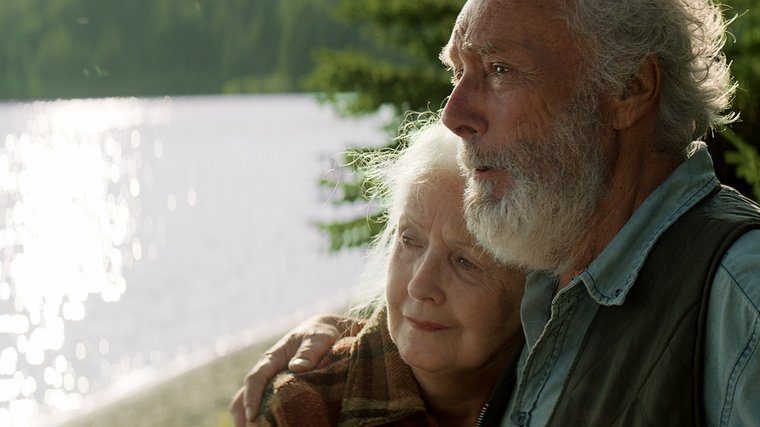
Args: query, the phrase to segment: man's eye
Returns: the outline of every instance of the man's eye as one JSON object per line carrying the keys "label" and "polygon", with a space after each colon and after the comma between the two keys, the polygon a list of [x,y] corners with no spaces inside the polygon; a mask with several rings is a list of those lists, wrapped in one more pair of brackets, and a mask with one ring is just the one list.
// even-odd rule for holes
{"label": "man's eye", "polygon": [[457,258],[456,262],[462,267],[468,270],[476,269],[478,267],[466,258],[461,256]]}
{"label": "man's eye", "polygon": [[448,72],[451,72],[451,80],[452,84],[456,84],[461,78],[464,71],[460,68],[450,67]]}
{"label": "man's eye", "polygon": [[493,73],[498,76],[508,73],[510,71],[509,67],[506,66],[502,64],[496,63],[495,63],[491,65],[491,66]]}
{"label": "man's eye", "polygon": [[400,237],[401,243],[405,246],[411,246],[415,247],[419,246],[417,242],[411,237],[407,235],[402,234]]}

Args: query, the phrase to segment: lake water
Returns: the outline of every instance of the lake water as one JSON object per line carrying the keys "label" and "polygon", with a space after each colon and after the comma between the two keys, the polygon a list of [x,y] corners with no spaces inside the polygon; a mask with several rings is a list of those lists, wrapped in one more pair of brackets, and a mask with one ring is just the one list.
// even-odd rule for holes
{"label": "lake water", "polygon": [[178,372],[235,349],[313,313],[343,306],[364,265],[360,250],[327,254],[327,238],[315,229],[313,222],[364,214],[362,208],[332,206],[329,189],[319,189],[316,181],[325,174],[336,174],[335,159],[347,145],[375,145],[385,141],[381,126],[389,119],[388,113],[361,119],[340,119],[329,107],[319,106],[309,95],[81,100],[0,104],[0,326],[0,426],[20,426],[69,414],[120,396],[145,384]]}

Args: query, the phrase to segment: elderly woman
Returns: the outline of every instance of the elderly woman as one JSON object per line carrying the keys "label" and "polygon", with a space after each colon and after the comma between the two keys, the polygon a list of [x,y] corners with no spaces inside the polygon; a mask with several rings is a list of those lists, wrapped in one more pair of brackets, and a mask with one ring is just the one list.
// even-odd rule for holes
{"label": "elderly woman", "polygon": [[385,266],[384,279],[385,298],[374,304],[373,313],[358,336],[340,339],[315,370],[298,374],[282,373],[270,383],[262,405],[258,425],[334,425],[476,425],[497,424],[503,408],[489,407],[488,402],[493,388],[504,373],[511,371],[522,342],[518,311],[524,282],[523,274],[499,264],[478,246],[467,231],[462,206],[464,182],[456,160],[457,139],[437,122],[413,134],[409,147],[399,155],[378,164],[374,171],[385,189],[384,199],[388,202],[388,226],[375,248],[375,259]]}

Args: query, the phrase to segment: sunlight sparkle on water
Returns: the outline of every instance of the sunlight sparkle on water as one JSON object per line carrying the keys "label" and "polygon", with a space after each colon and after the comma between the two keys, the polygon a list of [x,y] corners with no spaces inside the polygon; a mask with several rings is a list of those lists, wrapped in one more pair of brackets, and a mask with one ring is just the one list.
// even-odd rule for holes
{"label": "sunlight sparkle on water", "polygon": [[[76,373],[73,365],[60,352],[67,344],[78,361],[88,356],[85,343],[66,343],[66,322],[82,321],[87,315],[87,300],[95,296],[107,302],[117,302],[128,288],[123,272],[142,258],[143,245],[134,236],[140,210],[141,179],[150,178],[151,170],[141,171],[143,161],[139,149],[144,139],[135,126],[167,122],[170,110],[165,103],[122,99],[43,102],[28,104],[15,110],[16,120],[25,124],[22,131],[0,135],[0,250],[3,254],[0,272],[0,425],[24,425],[43,405],[58,410],[76,409],[82,402],[82,394],[90,391],[90,380]],[[163,144],[157,140],[152,147],[157,158],[163,155]],[[98,347],[101,356],[108,354],[108,342],[102,338]],[[155,259],[155,247],[148,245],[148,258]]]}
{"label": "sunlight sparkle on water", "polygon": [[187,192],[187,199],[188,205],[192,207],[196,205],[197,204],[197,200],[198,198],[196,190],[194,188],[190,188]]}

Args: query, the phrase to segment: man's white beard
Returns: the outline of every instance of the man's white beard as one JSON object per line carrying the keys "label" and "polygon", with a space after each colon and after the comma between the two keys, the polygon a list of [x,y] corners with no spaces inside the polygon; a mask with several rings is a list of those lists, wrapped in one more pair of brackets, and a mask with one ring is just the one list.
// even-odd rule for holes
{"label": "man's white beard", "polygon": [[[607,175],[600,135],[602,119],[596,98],[582,88],[572,98],[564,112],[558,116],[545,138],[519,138],[505,143],[499,152],[481,152],[476,141],[460,151],[460,159],[465,166],[468,180],[465,196],[465,211],[468,227],[481,245],[490,250],[497,259],[508,264],[535,270],[544,270],[559,274],[575,266],[579,246],[587,237],[594,220],[592,216],[604,191]],[[473,179],[473,165],[489,165],[507,172],[508,186],[502,198],[494,195],[494,182]]]}

